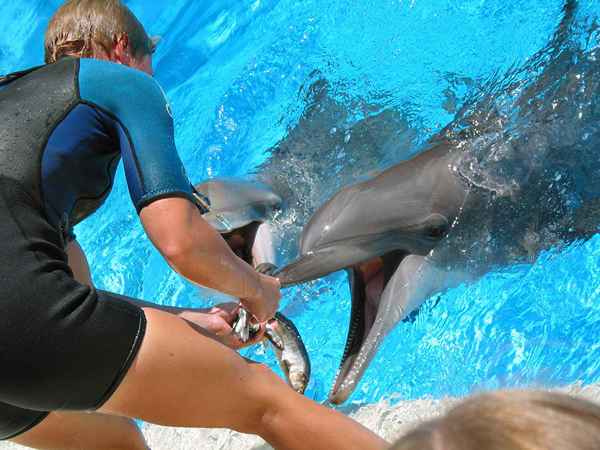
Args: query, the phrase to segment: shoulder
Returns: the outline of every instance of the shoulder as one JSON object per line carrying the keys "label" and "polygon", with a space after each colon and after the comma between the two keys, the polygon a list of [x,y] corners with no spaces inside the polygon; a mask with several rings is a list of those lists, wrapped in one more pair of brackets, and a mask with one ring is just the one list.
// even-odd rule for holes
{"label": "shoulder", "polygon": [[94,103],[112,113],[118,114],[124,110],[132,109],[141,110],[152,110],[159,109],[169,114],[168,103],[163,90],[155,79],[143,72],[120,64],[94,59],[87,59],[81,58],[78,76],[79,93],[82,100]]}

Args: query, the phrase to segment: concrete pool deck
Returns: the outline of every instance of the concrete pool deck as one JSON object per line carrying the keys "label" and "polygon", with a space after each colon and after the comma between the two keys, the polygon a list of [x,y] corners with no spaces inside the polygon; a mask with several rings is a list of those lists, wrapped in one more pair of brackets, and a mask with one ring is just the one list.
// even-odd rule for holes
{"label": "concrete pool deck", "polygon": [[[455,398],[445,398],[443,399],[426,399],[407,401],[400,401],[392,406],[386,401],[363,406],[355,409],[349,415],[387,440],[394,441],[413,427],[424,421],[437,416],[443,413],[461,399]],[[222,429],[192,429],[163,427],[152,425],[145,425],[143,431],[151,450],[196,450],[200,448],[208,450],[267,450],[272,448],[256,436],[242,434]],[[584,385],[575,384],[557,390],[600,403],[600,384]],[[26,448],[3,441],[0,445],[0,450],[21,450]]]}

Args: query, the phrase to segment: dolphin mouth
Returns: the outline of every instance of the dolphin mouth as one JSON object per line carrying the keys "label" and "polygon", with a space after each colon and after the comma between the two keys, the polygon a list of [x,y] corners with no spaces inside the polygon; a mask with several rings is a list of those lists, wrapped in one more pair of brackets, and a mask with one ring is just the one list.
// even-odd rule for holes
{"label": "dolphin mouth", "polygon": [[223,233],[222,236],[235,254],[250,265],[254,266],[253,255],[252,251],[254,246],[258,229],[261,224],[262,223],[254,221],[244,226],[227,233]]}
{"label": "dolphin mouth", "polygon": [[408,253],[399,250],[384,254],[347,268],[352,298],[351,314],[345,348],[337,375],[329,395],[329,402],[336,404],[342,404],[351,395],[374,353],[383,336],[377,337],[378,341],[370,342],[368,346],[366,341],[377,317],[382,295],[389,281],[401,262]]}

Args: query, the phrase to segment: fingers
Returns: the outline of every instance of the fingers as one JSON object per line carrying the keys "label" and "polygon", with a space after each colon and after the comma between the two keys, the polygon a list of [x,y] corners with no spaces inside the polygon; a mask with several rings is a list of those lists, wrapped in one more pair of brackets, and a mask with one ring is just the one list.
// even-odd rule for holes
{"label": "fingers", "polygon": [[239,350],[243,348],[258,344],[265,339],[265,334],[266,328],[262,323],[260,329],[256,333],[252,335],[248,341],[244,342],[231,330],[231,333],[226,336],[222,336],[222,342],[229,347],[235,350]]}
{"label": "fingers", "polygon": [[240,303],[230,302],[214,305],[210,312],[211,314],[215,314],[221,317],[229,323],[231,324],[237,317],[240,306]]}
{"label": "fingers", "polygon": [[233,321],[231,325],[231,335],[236,342],[234,344],[236,348],[240,348],[258,343],[264,338],[266,329],[265,323],[258,322],[245,308],[240,307],[238,311],[238,316]]}

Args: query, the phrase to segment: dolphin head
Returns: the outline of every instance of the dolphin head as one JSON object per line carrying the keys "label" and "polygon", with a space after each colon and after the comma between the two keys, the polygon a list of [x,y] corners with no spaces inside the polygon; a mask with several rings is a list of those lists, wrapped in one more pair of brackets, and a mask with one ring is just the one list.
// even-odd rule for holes
{"label": "dolphin head", "polygon": [[[283,285],[290,285],[318,278],[341,269],[348,270],[352,296],[352,311],[346,347],[334,388],[330,395],[330,401],[341,404],[351,394],[386,333],[403,317],[405,307],[395,308],[395,294],[387,288],[401,262],[410,255],[427,255],[445,236],[447,231],[459,212],[466,195],[466,187],[453,171],[454,154],[448,144],[442,143],[409,160],[402,162],[373,179],[341,190],[315,213],[303,231],[299,259],[285,267],[278,275]],[[376,335],[373,339],[367,339],[374,331]]]}
{"label": "dolphin head", "polygon": [[251,223],[256,222],[262,223],[271,215],[273,211],[280,208],[283,200],[273,191],[271,187],[263,183],[235,178],[215,178],[196,185],[195,189],[210,200],[210,211],[203,215],[204,219],[219,232],[226,233],[242,228]]}
{"label": "dolphin head", "polygon": [[255,267],[265,263],[273,264],[275,260],[273,245],[273,238],[268,221],[274,211],[280,208],[283,200],[267,185],[263,183],[234,178],[215,178],[196,185],[195,189],[209,199],[210,210],[203,215],[204,219],[221,234],[237,256]]}

